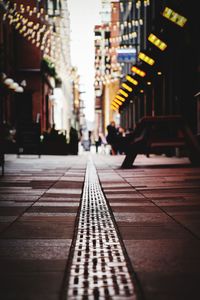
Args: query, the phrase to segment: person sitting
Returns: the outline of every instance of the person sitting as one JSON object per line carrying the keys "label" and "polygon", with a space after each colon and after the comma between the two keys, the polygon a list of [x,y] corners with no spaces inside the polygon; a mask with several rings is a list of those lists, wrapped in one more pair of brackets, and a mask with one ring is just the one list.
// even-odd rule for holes
{"label": "person sitting", "polygon": [[108,135],[107,133],[106,139],[108,144],[110,144],[111,148],[111,155],[116,155],[118,151],[117,140],[117,131],[116,126],[114,121],[112,121],[107,127]]}

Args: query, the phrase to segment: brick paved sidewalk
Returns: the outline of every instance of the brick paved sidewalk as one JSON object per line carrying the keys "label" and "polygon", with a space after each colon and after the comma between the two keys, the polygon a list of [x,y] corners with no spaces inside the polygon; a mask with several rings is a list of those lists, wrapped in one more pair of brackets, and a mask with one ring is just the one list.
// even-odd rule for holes
{"label": "brick paved sidewalk", "polygon": [[97,167],[103,189],[112,209],[134,269],[139,279],[144,295],[144,299],[151,300],[193,300],[200,299],[200,292],[199,288],[200,278],[200,168],[192,168],[187,158],[170,158],[155,156],[148,158],[141,156],[137,157],[134,168],[130,170],[120,170],[119,167],[122,161],[120,157],[112,159],[106,156],[101,160],[96,160]]}
{"label": "brick paved sidewalk", "polygon": [[0,299],[5,300],[9,299],[22,300],[55,300],[59,298],[69,250],[74,229],[74,224],[79,204],[85,171],[86,157],[68,156],[42,156],[39,160],[37,156],[23,156],[17,160],[15,156],[6,156],[5,176],[0,181],[0,226],[1,230],[0,253],[0,268],[1,272],[0,289]]}
{"label": "brick paved sidewalk", "polygon": [[[129,256],[142,288],[144,299],[151,300],[200,299],[199,285],[200,271],[200,168],[192,168],[186,159],[174,158],[137,156],[134,169],[126,170],[118,169],[122,161],[122,156],[93,155],[93,159],[96,165],[103,189],[112,209]],[[1,232],[0,249],[0,300],[55,300],[59,299],[69,251],[74,229],[74,224],[79,204],[84,178],[87,159],[87,154],[79,156],[44,156],[39,159],[35,156],[25,156],[18,159],[12,155],[6,156],[5,176],[0,179],[0,228]]]}

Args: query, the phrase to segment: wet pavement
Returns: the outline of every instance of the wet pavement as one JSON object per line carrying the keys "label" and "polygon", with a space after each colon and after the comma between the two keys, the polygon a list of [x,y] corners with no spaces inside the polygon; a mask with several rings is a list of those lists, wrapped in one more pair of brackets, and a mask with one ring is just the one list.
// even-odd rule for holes
{"label": "wet pavement", "polygon": [[[199,283],[200,277],[200,168],[192,167],[187,158],[168,158],[161,156],[152,156],[148,158],[142,155],[137,157],[134,169],[119,169],[124,157],[97,154],[92,156],[111,215],[117,226],[116,230],[125,247],[129,267],[136,279],[138,293],[136,298],[151,300],[200,299]],[[0,299],[5,300],[54,300],[66,298],[67,278],[70,272],[69,255],[80,203],[89,153],[84,153],[79,156],[42,156],[39,160],[38,156],[23,156],[17,159],[15,155],[6,155],[5,176],[0,178],[0,271]],[[107,296],[100,298],[96,293],[93,299],[131,299],[127,297]]]}

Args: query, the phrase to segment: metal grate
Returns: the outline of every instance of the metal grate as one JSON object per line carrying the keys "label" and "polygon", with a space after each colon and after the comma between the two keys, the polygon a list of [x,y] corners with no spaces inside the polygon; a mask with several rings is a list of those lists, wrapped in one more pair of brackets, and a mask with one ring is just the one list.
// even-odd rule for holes
{"label": "metal grate", "polygon": [[129,272],[122,248],[111,216],[104,196],[100,186],[95,167],[91,160],[87,166],[79,219],[77,237],[75,244],[69,278],[67,293],[67,299],[71,300],[88,299],[119,299],[117,300],[126,299],[136,300],[136,295],[131,276]]}

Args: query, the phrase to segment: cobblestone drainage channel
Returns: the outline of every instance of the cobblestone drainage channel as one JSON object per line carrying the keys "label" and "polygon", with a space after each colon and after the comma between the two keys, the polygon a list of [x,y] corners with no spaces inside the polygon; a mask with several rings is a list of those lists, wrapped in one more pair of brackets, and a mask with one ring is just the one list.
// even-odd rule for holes
{"label": "cobblestone drainage channel", "polygon": [[71,300],[88,299],[112,299],[116,300],[129,299],[133,300],[138,299],[136,293],[133,277],[129,270],[122,246],[119,239],[115,226],[99,182],[96,170],[92,161],[89,160],[86,171],[85,181],[82,195],[80,212],[74,247],[71,248],[71,264],[68,269],[70,273],[67,282],[65,299]]}

